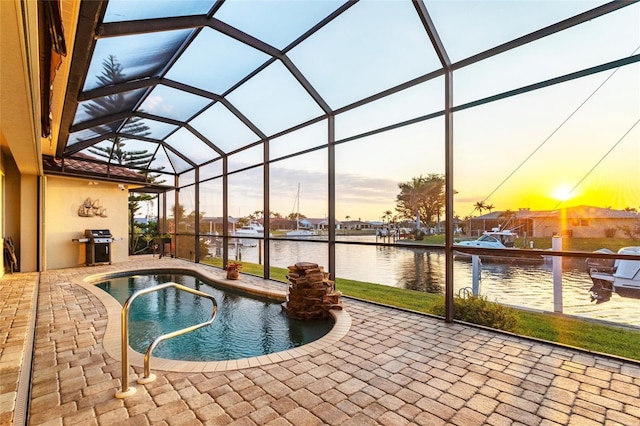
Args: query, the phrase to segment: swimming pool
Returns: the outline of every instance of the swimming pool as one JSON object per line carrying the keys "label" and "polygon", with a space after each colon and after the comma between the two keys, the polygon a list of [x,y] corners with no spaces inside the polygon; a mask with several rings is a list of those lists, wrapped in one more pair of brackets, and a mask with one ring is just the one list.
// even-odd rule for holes
{"label": "swimming pool", "polygon": [[[228,289],[223,290],[188,274],[150,273],[139,273],[134,275],[106,279],[95,285],[111,295],[122,305],[134,291],[167,282],[174,282],[214,296],[218,305],[218,312],[215,320],[211,325],[160,343],[153,353],[155,357],[186,361],[215,361],[232,360],[270,354],[298,347],[319,339],[328,333],[334,325],[333,318],[321,321],[306,322],[288,318],[282,311],[279,301],[251,295]],[[132,303],[129,315],[130,326],[129,345],[138,352],[144,353],[149,345],[157,336],[205,321],[210,317],[211,302],[198,296],[171,288],[167,288],[138,298]]]}

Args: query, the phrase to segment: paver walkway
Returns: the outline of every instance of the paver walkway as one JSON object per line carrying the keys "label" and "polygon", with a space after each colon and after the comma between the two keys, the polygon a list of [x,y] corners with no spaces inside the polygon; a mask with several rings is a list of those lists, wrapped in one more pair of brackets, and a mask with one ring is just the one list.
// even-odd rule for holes
{"label": "paver walkway", "polygon": [[[18,399],[18,391],[23,396],[22,401],[26,404],[25,397],[28,391],[28,386],[22,386],[19,391],[18,384],[22,375],[22,379],[29,369],[22,369],[25,359],[31,352],[27,346],[30,342],[28,338],[29,327],[33,327],[34,315],[32,311],[38,274],[16,274],[6,274],[0,281],[0,425],[12,424]],[[25,405],[18,407],[18,412],[24,412]],[[26,360],[27,367],[30,360]],[[18,418],[23,419],[19,414]]]}
{"label": "paver walkway", "polygon": [[[165,373],[154,369],[158,380],[148,385],[137,385],[137,394],[124,400],[113,397],[120,386],[120,364],[105,352],[101,340],[106,328],[105,308],[93,294],[71,282],[89,271],[86,267],[45,272],[41,275],[29,425],[216,425],[223,424],[246,425],[402,425],[407,424],[430,425],[550,425],[557,424],[596,425],[640,425],[640,365],[457,324],[447,324],[438,319],[343,298],[343,304],[353,320],[350,332],[333,346],[295,359],[264,366],[209,373]],[[166,266],[182,262],[174,259],[136,261],[135,265]],[[126,269],[130,264],[90,267],[91,273]]]}

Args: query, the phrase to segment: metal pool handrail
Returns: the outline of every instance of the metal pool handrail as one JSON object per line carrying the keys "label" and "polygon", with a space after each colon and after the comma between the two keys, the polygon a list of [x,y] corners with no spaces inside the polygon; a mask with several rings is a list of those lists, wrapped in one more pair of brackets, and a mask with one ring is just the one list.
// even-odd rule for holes
{"label": "metal pool handrail", "polygon": [[131,295],[124,304],[121,313],[121,335],[122,357],[122,390],[115,393],[116,398],[125,398],[136,393],[136,387],[129,387],[129,368],[128,355],[129,337],[128,314],[131,303],[139,296],[147,294],[170,287],[185,291],[211,300],[213,304],[211,317],[208,321],[179,330],[159,336],[152,342],[145,353],[144,362],[144,377],[138,380],[138,383],[147,383],[155,380],[155,376],[150,374],[150,360],[152,351],[161,341],[187,333],[211,324],[214,320],[217,312],[217,303],[214,297],[208,294],[173,282],[169,282],[140,290]]}

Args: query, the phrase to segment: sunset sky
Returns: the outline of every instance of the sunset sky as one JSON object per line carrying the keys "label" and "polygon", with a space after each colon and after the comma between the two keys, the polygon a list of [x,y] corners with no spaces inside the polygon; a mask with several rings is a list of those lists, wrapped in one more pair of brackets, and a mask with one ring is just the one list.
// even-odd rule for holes
{"label": "sunset sky", "polygon": [[[636,63],[456,112],[453,117],[455,214],[463,217],[474,213],[474,204],[480,201],[493,205],[495,210],[518,209],[546,210],[583,204],[621,209],[640,208],[640,67]],[[444,78],[438,78],[336,116],[336,219],[379,220],[385,210],[394,210],[398,184],[424,174],[445,173],[444,122],[442,117],[343,143],[343,139],[444,109]],[[333,110],[440,68],[438,59],[410,1],[361,1],[286,54]],[[636,4],[463,68],[453,74],[454,105],[456,106],[640,53],[640,4]],[[458,61],[607,2],[598,1],[438,1],[425,1],[451,61]],[[278,60],[231,93],[226,98],[268,136],[323,114],[321,110]],[[168,74],[168,78],[222,94],[243,71],[264,62],[266,56],[206,28]],[[214,17],[282,49],[300,33],[283,24],[308,25],[337,7],[341,2],[225,2]],[[285,215],[291,213],[300,183],[300,212],[311,218],[327,216],[327,149],[271,163],[271,210]],[[256,140],[256,136],[219,104],[191,121],[195,129],[229,152]],[[262,172],[260,168],[230,175],[229,214],[241,217],[262,209]],[[328,127],[325,121],[270,142],[271,159],[326,144]],[[190,104],[178,101],[178,94],[157,90],[145,102],[145,111],[161,115],[175,114]],[[262,149],[258,147],[228,158],[233,171],[262,161]],[[218,193],[201,198],[201,210],[210,217],[222,214]],[[188,131],[167,140],[177,146]],[[205,56],[196,46],[209,46]],[[203,151],[200,156],[205,159],[211,155]],[[113,47],[97,47],[107,52]]]}
{"label": "sunset sky", "polygon": [[[638,63],[481,106],[454,114],[454,165],[455,213],[461,216],[472,214],[475,202],[485,201],[499,210],[526,208],[545,210],[584,204],[622,209],[626,207],[640,207],[640,67]],[[614,14],[550,37],[462,70],[454,75],[454,100],[458,104],[633,54],[640,50],[640,7],[635,6],[632,12]],[[376,193],[388,195],[388,203],[357,202],[353,196],[348,205],[338,205],[338,218],[347,215],[375,220],[388,208],[393,209],[398,184],[421,174],[444,173],[443,121],[437,120],[369,138],[364,142],[338,147],[338,173],[345,178],[338,178],[338,203],[341,194],[376,189]],[[405,98],[402,106],[394,105],[393,111],[412,111],[411,102]],[[531,7],[530,12],[540,12],[540,2],[520,2]],[[359,185],[349,188],[350,180],[356,180]],[[516,7],[513,1],[499,4]],[[420,103],[424,99],[416,96],[413,102]],[[371,186],[362,183],[368,179],[372,182]],[[401,143],[406,149],[395,149]],[[418,147],[426,142],[429,148]],[[458,53],[457,45],[450,50]],[[374,114],[374,123],[380,119]],[[447,36],[442,34],[446,46]]]}

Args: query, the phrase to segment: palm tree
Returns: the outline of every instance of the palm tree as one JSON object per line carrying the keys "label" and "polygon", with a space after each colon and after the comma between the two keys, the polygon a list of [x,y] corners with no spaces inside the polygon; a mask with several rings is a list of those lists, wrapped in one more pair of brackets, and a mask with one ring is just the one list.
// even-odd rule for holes
{"label": "palm tree", "polygon": [[487,204],[483,201],[479,201],[474,204],[474,210],[477,210],[479,213],[479,215],[482,215],[482,212],[487,209]]}
{"label": "palm tree", "polygon": [[[480,216],[482,216],[482,212],[487,209],[487,204],[483,201],[479,201],[474,204],[474,210],[476,210],[478,211]],[[486,226],[485,220],[483,218],[483,231],[485,230]],[[469,230],[470,232],[471,230],[471,225]]]}
{"label": "palm tree", "polygon": [[389,222],[391,217],[393,216],[393,212],[390,210],[385,210],[387,211],[383,212],[383,217],[382,215],[383,221],[386,219],[388,223]]}
{"label": "palm tree", "polygon": [[[393,216],[393,212],[390,210],[386,210],[387,211],[384,211],[382,216],[383,224],[383,229],[384,227],[384,223],[386,219],[387,225],[389,225],[391,221],[391,217]],[[390,235],[390,226],[387,226],[387,229],[386,234],[382,234],[388,236]]]}

